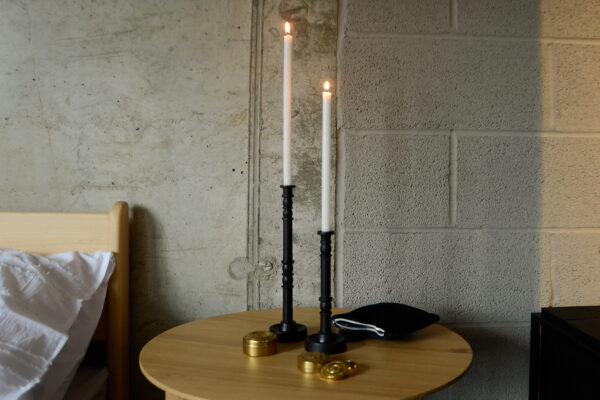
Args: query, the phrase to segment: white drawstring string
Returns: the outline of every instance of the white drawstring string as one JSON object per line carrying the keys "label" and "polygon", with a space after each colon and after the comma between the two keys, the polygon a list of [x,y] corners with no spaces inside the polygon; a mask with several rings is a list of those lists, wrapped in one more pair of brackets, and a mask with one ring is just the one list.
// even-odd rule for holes
{"label": "white drawstring string", "polygon": [[337,318],[332,322],[339,328],[350,330],[359,331],[369,331],[374,333],[381,337],[385,336],[385,330],[376,326],[369,324],[361,323],[354,321],[342,318]]}

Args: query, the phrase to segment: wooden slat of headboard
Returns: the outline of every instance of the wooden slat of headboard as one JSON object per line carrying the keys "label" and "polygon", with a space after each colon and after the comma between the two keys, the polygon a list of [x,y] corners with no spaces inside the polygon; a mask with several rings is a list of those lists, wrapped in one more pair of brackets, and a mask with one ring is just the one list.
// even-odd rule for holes
{"label": "wooden slat of headboard", "polygon": [[95,335],[95,339],[106,340],[107,344],[109,378],[108,399],[123,400],[128,399],[129,389],[129,216],[127,202],[116,202],[108,213],[40,213],[0,212],[0,248],[12,248],[42,255],[46,255],[70,251],[92,252],[100,250],[111,251],[115,254],[116,268],[110,280],[107,295],[107,304]]}
{"label": "wooden slat of headboard", "polygon": [[45,255],[77,250],[84,252],[91,252],[101,250],[110,250],[109,243],[109,213],[14,213],[0,212],[0,247],[17,249],[36,254]]}
{"label": "wooden slat of headboard", "polygon": [[108,396],[110,400],[124,400],[129,398],[129,217],[128,204],[124,202],[117,202],[111,208],[109,214],[109,248],[115,255],[117,267],[111,278],[108,289],[108,357],[109,381]]}

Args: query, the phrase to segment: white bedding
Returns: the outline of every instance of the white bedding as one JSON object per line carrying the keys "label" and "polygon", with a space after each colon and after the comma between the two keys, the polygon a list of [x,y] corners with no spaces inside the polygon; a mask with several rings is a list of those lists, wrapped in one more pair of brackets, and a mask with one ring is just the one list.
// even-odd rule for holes
{"label": "white bedding", "polygon": [[9,249],[0,249],[0,399],[46,399],[61,398],[77,366],[81,360],[98,321],[104,300],[107,284],[114,267],[113,255],[109,252],[99,252],[88,254],[73,252],[43,257]]}

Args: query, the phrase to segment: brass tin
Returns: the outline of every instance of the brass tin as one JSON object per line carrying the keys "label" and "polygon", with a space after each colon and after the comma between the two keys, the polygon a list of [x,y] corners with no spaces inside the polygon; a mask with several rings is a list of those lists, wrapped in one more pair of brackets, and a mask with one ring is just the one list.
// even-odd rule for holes
{"label": "brass tin", "polygon": [[339,380],[348,376],[351,376],[356,374],[358,370],[358,367],[356,363],[350,360],[346,361],[332,361],[325,364],[321,369],[319,374],[322,379],[333,381]]}
{"label": "brass tin", "polygon": [[348,373],[348,364],[343,361],[332,361],[325,364],[321,369],[319,374],[322,379],[335,381],[344,378]]}
{"label": "brass tin", "polygon": [[329,355],[325,353],[319,352],[304,352],[297,357],[297,366],[299,370],[305,373],[314,373],[319,372],[324,363],[326,363],[329,359]]}
{"label": "brass tin", "polygon": [[245,335],[243,339],[243,353],[251,357],[266,356],[277,353],[276,342],[276,336],[274,333],[266,331],[254,331]]}

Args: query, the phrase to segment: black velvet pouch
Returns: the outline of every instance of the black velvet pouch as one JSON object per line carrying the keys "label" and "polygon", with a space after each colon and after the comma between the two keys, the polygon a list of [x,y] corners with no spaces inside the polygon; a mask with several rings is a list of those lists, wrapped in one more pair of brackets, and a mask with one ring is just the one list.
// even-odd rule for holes
{"label": "black velvet pouch", "polygon": [[379,303],[361,307],[350,312],[332,316],[332,322],[340,329],[342,334],[346,336],[351,340],[356,336],[387,340],[396,339],[428,326],[439,321],[439,316],[407,305],[396,303]]}

